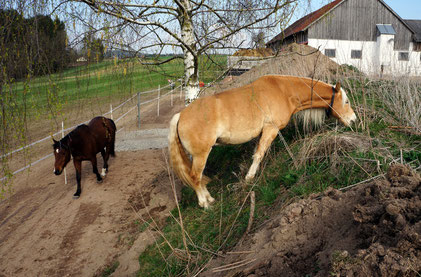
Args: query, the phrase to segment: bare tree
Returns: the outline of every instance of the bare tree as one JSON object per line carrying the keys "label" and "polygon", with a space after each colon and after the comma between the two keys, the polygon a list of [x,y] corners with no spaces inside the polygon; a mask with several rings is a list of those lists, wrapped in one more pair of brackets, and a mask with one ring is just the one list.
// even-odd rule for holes
{"label": "bare tree", "polygon": [[[163,60],[162,58],[154,62],[155,65],[163,64],[177,58],[182,58],[184,65],[184,82],[186,86],[186,102],[190,102],[198,96],[198,63],[200,55],[207,55],[221,51],[226,54],[229,49],[245,48],[251,43],[246,41],[246,33],[265,32],[272,35],[269,31],[280,26],[285,26],[285,22],[289,21],[291,15],[299,3],[309,3],[310,0],[227,0],[223,1],[209,0],[91,0],[68,0],[57,5],[56,10],[66,11],[69,15],[99,32],[106,32],[112,46],[120,45],[132,51],[161,54],[170,52],[179,54]],[[88,16],[86,12],[86,5],[95,15],[95,20]],[[142,62],[151,64],[151,60]]]}

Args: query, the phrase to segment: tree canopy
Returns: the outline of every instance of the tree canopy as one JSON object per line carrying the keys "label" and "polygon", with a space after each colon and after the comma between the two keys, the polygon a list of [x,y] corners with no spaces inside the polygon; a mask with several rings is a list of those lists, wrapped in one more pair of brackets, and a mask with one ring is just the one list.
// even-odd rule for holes
{"label": "tree canopy", "polygon": [[[261,46],[264,36],[273,36],[271,31],[287,24],[297,6],[311,0],[227,0],[223,1],[207,0],[109,0],[70,0],[65,2],[61,1],[56,4],[56,11],[61,10],[73,20],[78,22],[92,31],[99,33],[114,48],[120,47],[125,50],[147,53],[156,53],[157,57],[164,53],[183,53],[182,57],[177,55],[165,60],[160,59],[154,64],[160,64],[170,61],[175,58],[182,58],[184,62],[184,82],[186,86],[186,101],[188,102],[199,96],[198,60],[201,55],[208,55],[222,51],[226,53],[229,49],[233,50],[250,47],[251,41],[247,42],[246,36],[256,35],[260,33],[259,41]],[[86,7],[90,8],[91,13],[87,12]],[[150,64],[150,60],[144,62]]]}
{"label": "tree canopy", "polygon": [[29,75],[41,75],[55,72],[66,67],[70,63],[69,52],[67,45],[67,36],[64,23],[57,18],[53,20],[50,16],[42,15],[37,15],[30,18],[26,18],[16,10],[0,10],[0,50],[2,54],[0,60],[0,65],[4,68],[2,80],[19,79]]}

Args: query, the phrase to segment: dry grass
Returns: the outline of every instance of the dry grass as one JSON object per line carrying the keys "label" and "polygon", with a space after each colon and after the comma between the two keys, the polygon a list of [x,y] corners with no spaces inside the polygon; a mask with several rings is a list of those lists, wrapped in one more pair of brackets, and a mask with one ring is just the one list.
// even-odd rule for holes
{"label": "dry grass", "polygon": [[406,78],[401,78],[399,79],[395,79],[390,82],[387,82],[381,85],[378,90],[374,90],[377,96],[384,106],[384,110],[391,118],[396,125],[404,127],[412,127],[416,132],[421,133],[421,86],[419,82]]}
{"label": "dry grass", "polygon": [[275,58],[267,60],[264,64],[253,68],[249,71],[244,73],[239,77],[234,77],[228,82],[223,82],[216,85],[214,92],[219,92],[228,89],[246,85],[252,82],[262,76],[271,74],[288,75],[307,77],[329,81],[331,80],[332,73],[336,72],[340,66],[314,48],[306,45],[292,44],[278,53],[278,54]]}
{"label": "dry grass", "polygon": [[365,152],[370,150],[371,146],[371,138],[355,133],[349,133],[339,134],[335,131],[330,131],[316,134],[305,139],[302,147],[297,156],[300,166],[304,165],[306,162],[311,161],[330,158],[337,161],[339,156],[344,156],[344,153],[355,151]]}

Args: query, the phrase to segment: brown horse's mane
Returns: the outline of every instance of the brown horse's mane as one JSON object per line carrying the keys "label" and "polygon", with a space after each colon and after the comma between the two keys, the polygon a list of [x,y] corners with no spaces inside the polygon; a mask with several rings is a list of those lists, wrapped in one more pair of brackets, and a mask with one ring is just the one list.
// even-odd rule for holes
{"label": "brown horse's mane", "polygon": [[64,149],[69,150],[71,145],[70,144],[71,142],[76,141],[80,141],[81,139],[81,132],[85,131],[89,131],[89,127],[85,124],[82,124],[78,126],[73,130],[65,136],[59,141],[54,142],[53,146],[55,150],[56,149]]}

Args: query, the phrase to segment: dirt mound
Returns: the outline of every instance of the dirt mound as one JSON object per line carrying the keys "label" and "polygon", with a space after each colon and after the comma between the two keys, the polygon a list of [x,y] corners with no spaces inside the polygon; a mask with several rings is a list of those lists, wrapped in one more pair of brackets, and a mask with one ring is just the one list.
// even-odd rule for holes
{"label": "dirt mound", "polygon": [[269,57],[274,55],[274,53],[272,49],[268,48],[261,48],[257,49],[245,49],[239,50],[232,55],[235,56],[240,56],[259,57]]}
{"label": "dirt mound", "polygon": [[208,266],[209,270],[202,275],[207,276],[365,276],[418,276],[421,269],[421,177],[403,165],[392,165],[385,179],[373,181],[367,184],[358,186],[344,193],[333,189],[327,191],[320,197],[316,195],[309,199],[302,200],[289,206],[242,245],[237,247],[223,258],[218,258]]}
{"label": "dirt mound", "polygon": [[262,76],[270,74],[290,75],[306,77],[313,77],[316,79],[323,79],[330,78],[330,76],[338,70],[339,65],[313,47],[306,45],[291,44],[278,53],[275,58],[269,59],[263,64],[255,67],[239,76],[234,78],[229,82],[222,82],[216,85],[216,92],[246,85],[252,82]]}

